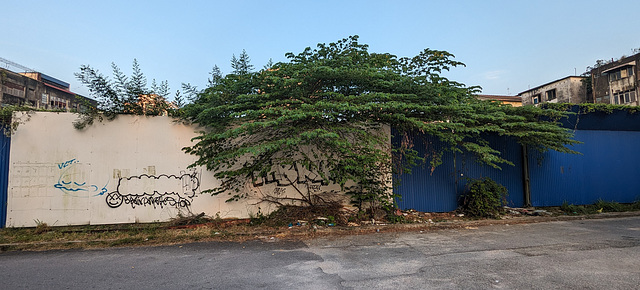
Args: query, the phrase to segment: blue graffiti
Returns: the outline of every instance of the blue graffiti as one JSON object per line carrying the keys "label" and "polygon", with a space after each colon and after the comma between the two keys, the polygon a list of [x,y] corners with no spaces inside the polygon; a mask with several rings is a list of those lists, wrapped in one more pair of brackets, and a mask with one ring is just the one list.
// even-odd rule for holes
{"label": "blue graffiti", "polygon": [[59,180],[57,184],[54,184],[54,187],[60,189],[64,192],[88,192],[92,193],[97,192],[94,196],[99,196],[105,194],[107,191],[106,187],[108,183],[103,187],[101,188],[95,185],[86,185],[86,182],[82,183],[72,182],[67,182]]}
{"label": "blue graffiti", "polygon": [[61,169],[65,168],[73,164],[78,163],[79,162],[75,159],[72,159],[65,162],[61,163],[58,164],[58,168]]}
{"label": "blue graffiti", "polygon": [[53,187],[59,189],[64,193],[76,196],[82,196],[86,197],[91,196],[99,196],[104,195],[107,191],[107,187],[109,180],[107,182],[104,186],[101,187],[97,185],[88,185],[87,182],[76,182],[69,179],[72,179],[71,174],[69,174],[70,169],[72,169],[74,165],[80,163],[76,159],[72,159],[62,163],[57,164],[59,169],[64,169],[61,173],[57,183]]}

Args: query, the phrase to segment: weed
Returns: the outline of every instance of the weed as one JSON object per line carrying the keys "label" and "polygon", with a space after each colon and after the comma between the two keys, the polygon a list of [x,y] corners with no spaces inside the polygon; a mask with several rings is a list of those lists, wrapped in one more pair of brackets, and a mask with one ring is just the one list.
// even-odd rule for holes
{"label": "weed", "polygon": [[260,225],[266,222],[268,218],[269,217],[265,215],[261,212],[261,208],[259,206],[256,214],[255,215],[250,213],[249,215],[250,219],[250,224],[253,225]]}
{"label": "weed", "polygon": [[[213,221],[215,220],[211,218],[207,216],[206,216],[204,212],[203,212],[199,214],[182,215],[182,213],[179,213],[175,218],[171,219],[170,224],[173,226],[178,226],[191,225],[208,223]],[[219,218],[219,215],[217,215],[217,218]]]}
{"label": "weed", "polygon": [[386,218],[389,223],[402,223],[406,222],[405,219],[406,218],[402,215],[397,215],[393,212],[389,212]]}
{"label": "weed", "polygon": [[640,201],[628,204],[622,204],[617,202],[609,201],[605,201],[601,199],[593,204],[589,205],[577,205],[569,204],[565,201],[560,208],[564,212],[569,215],[576,215],[593,214],[605,212],[614,212],[635,211],[640,210]]}
{"label": "weed", "polygon": [[599,199],[594,205],[597,210],[601,212],[620,212],[625,210],[625,206],[619,203],[606,201]]}
{"label": "weed", "polygon": [[44,222],[37,219],[35,220],[36,226],[34,233],[37,234],[41,234],[46,232],[49,231],[50,228],[47,223]]}
{"label": "weed", "polygon": [[562,211],[569,215],[577,215],[592,214],[597,213],[597,211],[592,209],[593,208],[582,206],[584,205],[578,205],[570,204],[566,201],[564,201],[560,208]]}

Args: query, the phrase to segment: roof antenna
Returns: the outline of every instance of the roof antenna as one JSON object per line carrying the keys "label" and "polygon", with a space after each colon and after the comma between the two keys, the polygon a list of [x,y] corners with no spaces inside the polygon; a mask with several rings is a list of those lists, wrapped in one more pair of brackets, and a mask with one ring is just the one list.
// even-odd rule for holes
{"label": "roof antenna", "polygon": [[510,95],[509,90],[509,88],[507,88],[507,95]]}

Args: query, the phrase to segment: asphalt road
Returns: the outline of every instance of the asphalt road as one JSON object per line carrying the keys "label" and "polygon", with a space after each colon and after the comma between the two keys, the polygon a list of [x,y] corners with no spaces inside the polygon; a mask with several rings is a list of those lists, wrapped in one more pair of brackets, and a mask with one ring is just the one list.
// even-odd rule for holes
{"label": "asphalt road", "polygon": [[293,289],[486,289],[490,288],[521,289],[640,289],[640,217],[597,219],[515,225],[501,225],[462,229],[407,233],[381,233],[368,235],[321,239],[304,242],[201,243],[160,247],[36,252],[13,252],[0,254],[0,289]]}

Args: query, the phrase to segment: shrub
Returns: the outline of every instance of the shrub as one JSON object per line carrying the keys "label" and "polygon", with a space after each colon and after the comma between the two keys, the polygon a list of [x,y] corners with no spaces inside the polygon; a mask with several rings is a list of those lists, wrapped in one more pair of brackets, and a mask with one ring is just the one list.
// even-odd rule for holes
{"label": "shrub", "polygon": [[465,193],[462,197],[461,208],[464,213],[473,217],[497,217],[500,215],[501,207],[508,193],[506,188],[488,177],[481,179],[472,179],[467,185],[467,189]]}
{"label": "shrub", "polygon": [[633,203],[631,205],[632,210],[640,210],[640,200],[638,200]]}

